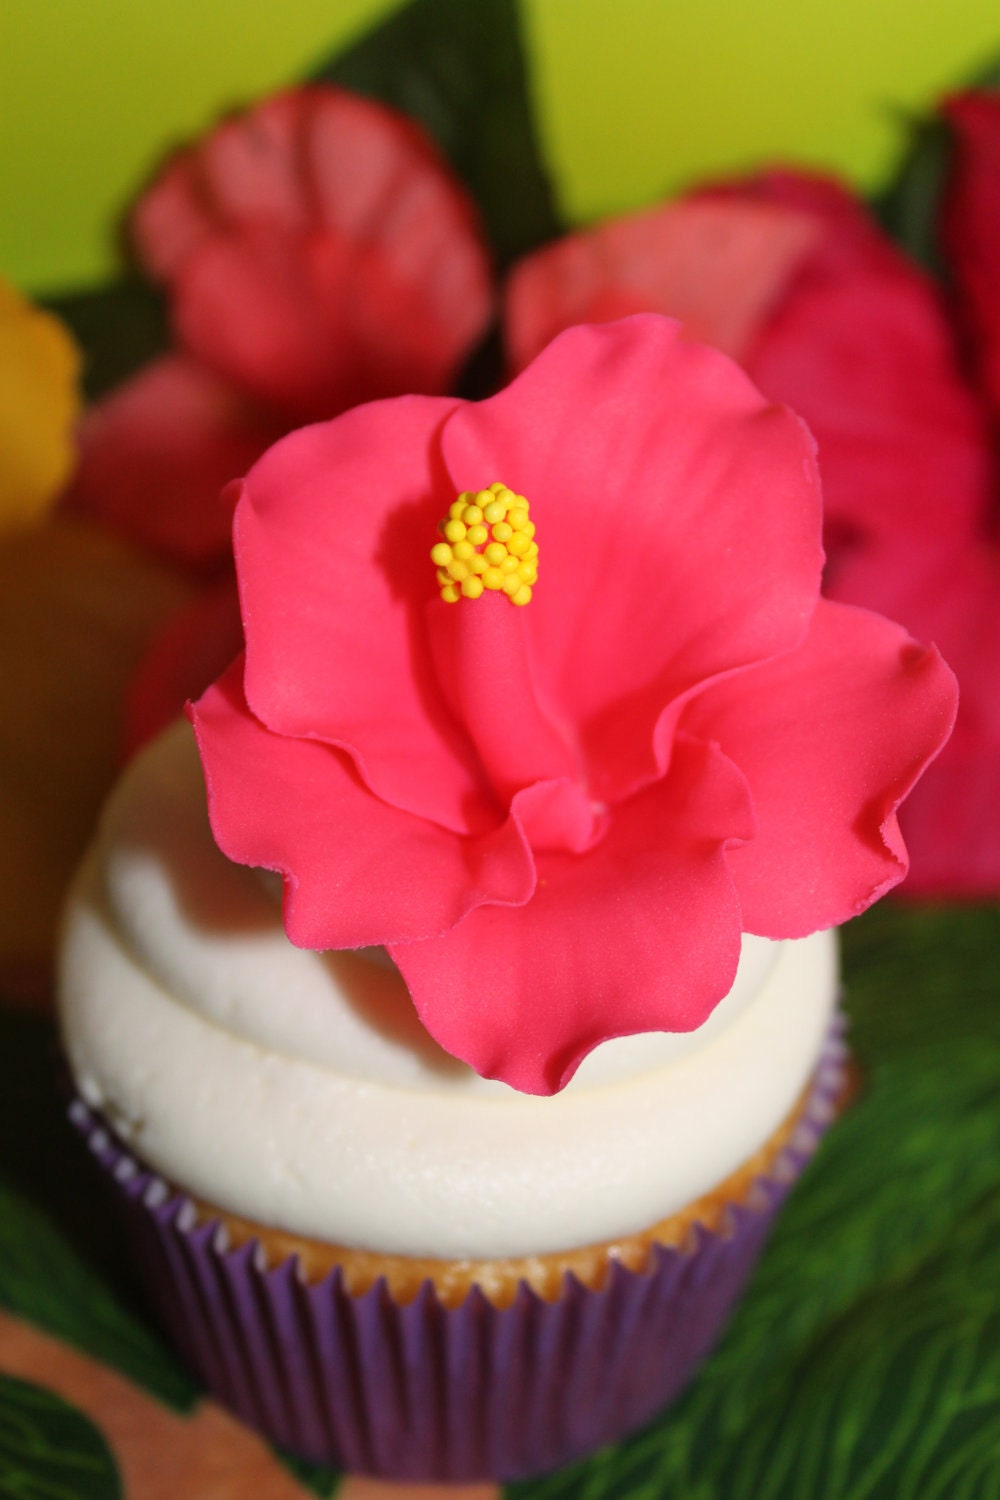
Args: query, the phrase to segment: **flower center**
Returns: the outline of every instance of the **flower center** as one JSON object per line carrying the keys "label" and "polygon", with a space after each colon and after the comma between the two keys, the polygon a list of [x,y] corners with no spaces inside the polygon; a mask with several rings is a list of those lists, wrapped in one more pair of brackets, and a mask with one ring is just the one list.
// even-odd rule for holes
{"label": "flower center", "polygon": [[442,538],[431,550],[442,598],[448,604],[463,598],[477,599],[487,590],[504,592],[516,606],[529,604],[537,577],[538,544],[534,541],[535,527],[530,519],[528,501],[499,481],[477,492],[466,491],[459,494],[437,526]]}

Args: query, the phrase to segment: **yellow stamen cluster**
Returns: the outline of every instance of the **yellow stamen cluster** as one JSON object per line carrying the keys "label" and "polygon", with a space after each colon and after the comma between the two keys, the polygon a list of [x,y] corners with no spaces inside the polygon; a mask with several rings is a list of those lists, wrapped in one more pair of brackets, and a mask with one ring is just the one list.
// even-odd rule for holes
{"label": "yellow stamen cluster", "polygon": [[515,605],[529,604],[537,577],[538,546],[527,500],[499,481],[480,491],[465,491],[458,496],[438,526],[442,539],[431,549],[431,559],[435,563],[442,599],[449,604],[464,598],[476,599],[486,590],[505,592]]}

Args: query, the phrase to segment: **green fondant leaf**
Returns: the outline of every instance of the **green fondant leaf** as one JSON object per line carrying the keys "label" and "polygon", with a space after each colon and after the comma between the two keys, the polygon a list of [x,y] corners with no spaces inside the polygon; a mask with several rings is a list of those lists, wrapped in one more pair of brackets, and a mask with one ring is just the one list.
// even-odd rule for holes
{"label": "green fondant leaf", "polygon": [[115,1462],[103,1437],[84,1415],[48,1390],[0,1374],[0,1495],[6,1500],[122,1500],[122,1488]]}
{"label": "green fondant leaf", "polygon": [[84,354],[83,385],[86,398],[92,401],[119,384],[143,365],[166,350],[170,343],[166,305],[163,295],[136,276],[126,276],[95,289],[47,298],[46,305],[69,326]]}
{"label": "green fondant leaf", "polygon": [[1000,1191],[996,1185],[1000,1150],[1000,1017],[995,978],[1000,960],[1000,909],[941,910],[884,906],[844,930],[845,971],[854,1049],[863,1070],[863,1093],[830,1136],[785,1209],[754,1282],[722,1344],[677,1406],[635,1438],[557,1476],[508,1488],[520,1500],[833,1500],[933,1500],[1000,1494]]}
{"label": "green fondant leaf", "polygon": [[560,226],[535,136],[518,10],[515,0],[413,0],[316,72],[314,79],[337,84],[385,102],[420,122],[438,144],[477,201],[499,266],[560,233]]}
{"label": "green fondant leaf", "polygon": [[339,1483],[339,1473],[328,1466],[319,1464],[300,1458],[281,1449],[274,1449],[278,1459],[306,1491],[327,1500],[334,1495]]}
{"label": "green fondant leaf", "polygon": [[191,1409],[198,1397],[198,1388],[145,1323],[133,1315],[103,1281],[78,1255],[46,1215],[0,1181],[0,1307],[120,1371],[152,1395],[179,1411]]}

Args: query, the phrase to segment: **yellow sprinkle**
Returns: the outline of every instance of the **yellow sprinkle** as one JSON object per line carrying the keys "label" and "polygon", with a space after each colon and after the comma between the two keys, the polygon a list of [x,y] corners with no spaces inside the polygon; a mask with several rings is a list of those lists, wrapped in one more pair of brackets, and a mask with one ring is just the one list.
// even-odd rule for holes
{"label": "yellow sprinkle", "polygon": [[537,580],[537,565],[532,561],[525,561],[520,564],[516,575],[524,582],[532,586]]}
{"label": "yellow sprinkle", "polygon": [[456,558],[463,561],[467,561],[476,554],[474,544],[467,538],[455,543],[452,549],[453,555]]}
{"label": "yellow sprinkle", "polygon": [[467,500],[465,496],[460,496],[449,506],[449,517],[452,519],[461,519],[463,511],[466,508]]}
{"label": "yellow sprinkle", "polygon": [[470,571],[468,565],[460,560],[454,559],[448,566],[446,570],[452,579],[456,581],[461,581],[468,577]]}
{"label": "yellow sprinkle", "polygon": [[492,500],[483,509],[483,518],[491,525],[505,519],[507,512],[506,506],[500,500]]}
{"label": "yellow sprinkle", "polygon": [[453,555],[451,546],[445,542],[441,542],[436,544],[432,547],[430,555],[432,560],[437,566],[442,567],[446,566],[451,560]]}
{"label": "yellow sprinkle", "polygon": [[507,550],[503,543],[493,541],[488,543],[484,549],[484,555],[490,564],[498,566],[503,562],[504,558],[508,555]]}
{"label": "yellow sprinkle", "polygon": [[507,488],[505,484],[501,481],[494,481],[488,488],[491,493],[497,494]]}
{"label": "yellow sprinkle", "polygon": [[508,541],[507,546],[509,552],[520,559],[526,555],[531,545],[529,539],[525,537],[523,533],[515,531]]}
{"label": "yellow sprinkle", "polygon": [[522,529],[529,539],[534,539],[536,529],[534,523],[528,520]]}
{"label": "yellow sprinkle", "polygon": [[445,603],[454,603],[458,601],[461,596],[459,589],[454,586],[454,584],[443,586],[440,594]]}
{"label": "yellow sprinkle", "polygon": [[488,567],[482,576],[485,587],[491,590],[500,590],[505,586],[504,579],[504,575],[498,567]]}
{"label": "yellow sprinkle", "polygon": [[522,584],[520,588],[511,597],[514,604],[520,606],[524,606],[530,602],[532,595],[531,587],[526,584]]}
{"label": "yellow sprinkle", "polygon": [[507,521],[502,521],[493,525],[492,530],[492,534],[494,539],[499,542],[507,542],[509,538],[513,535],[513,530]]}
{"label": "yellow sprinkle", "polygon": [[528,558],[537,558],[539,552],[538,545],[535,541],[530,542],[528,550],[524,555]]}
{"label": "yellow sprinkle", "polygon": [[468,566],[471,574],[482,575],[487,571],[488,565],[487,561],[483,555],[474,552],[468,562]]}
{"label": "yellow sprinkle", "polygon": [[515,505],[508,513],[507,518],[514,531],[521,531],[528,525],[528,515],[527,511]]}
{"label": "yellow sprinkle", "polygon": [[489,536],[489,532],[486,527],[481,524],[477,524],[469,527],[468,534],[468,540],[472,543],[477,546],[487,541]]}
{"label": "yellow sprinkle", "polygon": [[479,491],[474,498],[474,503],[482,508],[487,504],[491,502],[493,496],[493,492],[492,488],[487,488]]}
{"label": "yellow sprinkle", "polygon": [[512,574],[516,572],[518,568],[518,559],[511,554],[505,552],[505,556],[501,565],[502,571],[506,574]]}
{"label": "yellow sprinkle", "polygon": [[502,587],[504,592],[511,597],[517,593],[523,585],[523,581],[516,572],[507,575],[503,578]]}
{"label": "yellow sprinkle", "polygon": [[483,579],[476,576],[471,576],[462,581],[461,590],[464,597],[472,599],[480,597],[483,592],[484,586]]}
{"label": "yellow sprinkle", "polygon": [[467,528],[461,520],[453,519],[447,522],[444,528],[444,534],[448,541],[453,543],[465,539],[467,532]]}
{"label": "yellow sprinkle", "polygon": [[518,498],[512,490],[503,485],[497,492],[497,497],[508,509]]}
{"label": "yellow sprinkle", "polygon": [[437,569],[436,576],[438,584],[442,586],[448,586],[452,582],[450,573],[443,569]]}
{"label": "yellow sprinkle", "polygon": [[480,524],[483,519],[483,510],[478,504],[470,504],[463,510],[461,518],[467,526],[472,526]]}

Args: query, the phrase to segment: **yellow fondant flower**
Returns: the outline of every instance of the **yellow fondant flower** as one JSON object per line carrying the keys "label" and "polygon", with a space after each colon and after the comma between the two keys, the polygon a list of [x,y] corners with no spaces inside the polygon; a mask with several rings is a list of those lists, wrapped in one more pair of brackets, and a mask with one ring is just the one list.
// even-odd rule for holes
{"label": "yellow fondant flower", "polygon": [[79,406],[78,379],[80,359],[75,343],[58,319],[22,298],[10,285],[0,279],[0,534],[32,522],[44,512],[67,479],[73,463],[73,427]]}

